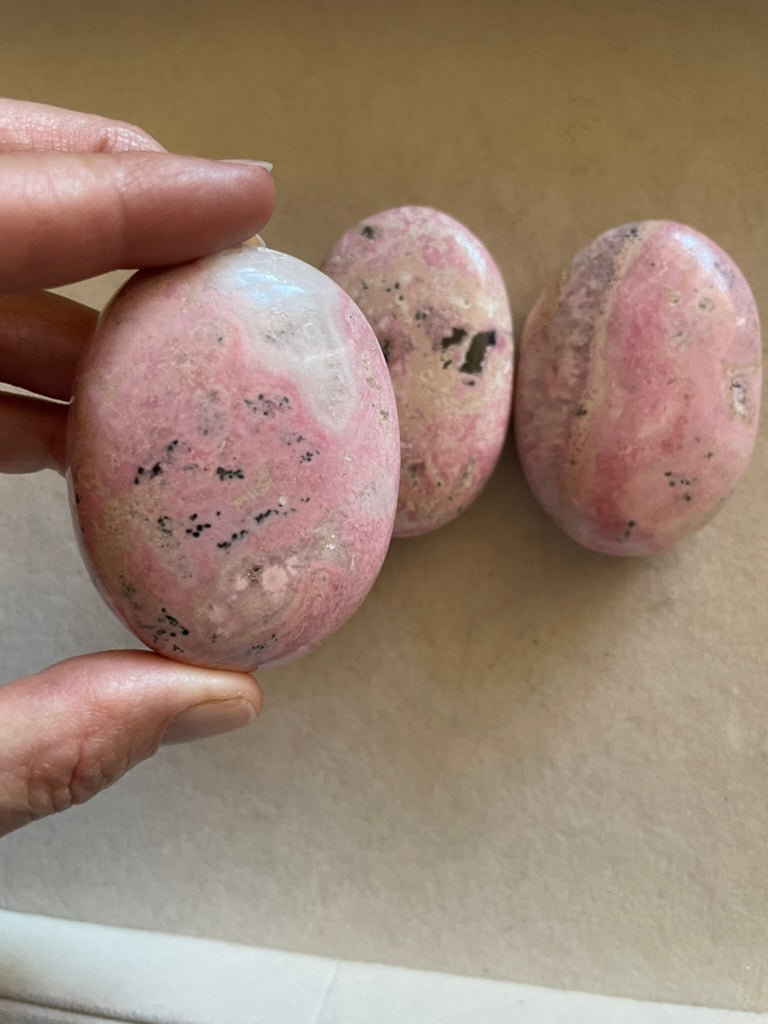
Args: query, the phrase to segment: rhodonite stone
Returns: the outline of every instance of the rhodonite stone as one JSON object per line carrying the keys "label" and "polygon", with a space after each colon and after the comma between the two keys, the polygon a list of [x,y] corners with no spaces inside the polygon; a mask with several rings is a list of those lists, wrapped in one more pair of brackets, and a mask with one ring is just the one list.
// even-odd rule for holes
{"label": "rhodonite stone", "polygon": [[442,212],[420,206],[403,206],[370,216],[343,235],[331,250],[322,267],[353,298],[373,327],[387,361],[398,406],[401,441],[401,477],[395,536],[410,536],[436,529],[456,517],[477,497],[495,466],[503,444],[511,410],[513,366],[513,340],[510,308],[501,274],[485,247],[467,228]]}
{"label": "rhodonite stone", "polygon": [[82,552],[98,589],[115,612],[148,647],[172,658],[204,666],[252,670],[308,651],[337,629],[358,607],[377,576],[391,538],[398,484],[399,452],[396,408],[384,360],[370,326],[345,293],[319,271],[287,255],[261,248],[242,247],[168,270],[138,273],[113,299],[100,318],[96,336],[78,371],[68,433],[69,488]]}
{"label": "rhodonite stone", "polygon": [[524,329],[517,371],[514,421],[518,452],[532,492],[544,509],[569,536],[586,547],[609,554],[638,555],[661,551],[702,526],[718,511],[748,466],[758,427],[761,379],[761,343],[757,309],[748,285],[738,267],[715,243],[689,227],[667,221],[649,221],[610,229],[579,252],[533,307]]}

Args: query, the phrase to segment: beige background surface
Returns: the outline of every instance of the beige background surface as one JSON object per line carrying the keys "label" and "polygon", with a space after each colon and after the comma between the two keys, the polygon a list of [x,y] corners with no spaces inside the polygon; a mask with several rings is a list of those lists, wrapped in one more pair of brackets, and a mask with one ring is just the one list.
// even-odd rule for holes
{"label": "beige background surface", "polygon": [[[535,508],[510,449],[483,497],[459,522],[430,537],[395,544],[369,602],[330,643],[297,664],[265,674],[266,711],[251,733],[166,752],[93,804],[11,836],[0,848],[0,906],[526,982],[721,1006],[768,1009],[768,688],[765,683],[768,448],[762,436],[748,477],[723,513],[698,536],[665,556],[630,563],[589,555],[562,538]],[[339,234],[365,214],[408,201],[441,207],[486,240],[506,276],[519,326],[537,291],[564,259],[603,228],[639,217],[685,220],[714,237],[743,266],[768,323],[768,5],[761,0],[609,2],[321,2],[25,2],[1,0],[0,92],[134,120],[181,152],[274,160],[280,198],[267,243],[317,263]],[[59,479],[0,480],[0,619],[3,679],[66,655],[125,642],[125,633],[102,608],[77,561]],[[78,291],[96,304],[110,291],[103,280]]]}

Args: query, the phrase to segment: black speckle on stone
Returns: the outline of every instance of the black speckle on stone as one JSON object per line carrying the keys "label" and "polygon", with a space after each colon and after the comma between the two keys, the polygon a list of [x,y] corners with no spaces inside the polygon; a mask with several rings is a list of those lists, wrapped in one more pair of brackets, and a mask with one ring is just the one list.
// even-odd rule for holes
{"label": "black speckle on stone", "polygon": [[189,516],[189,520],[193,522],[197,520],[198,518],[198,513],[194,513]]}
{"label": "black speckle on stone", "polygon": [[315,449],[316,450],[308,450],[304,452],[300,458],[300,462],[305,463],[311,462],[316,455],[319,455],[319,450]]}
{"label": "black speckle on stone", "polygon": [[137,467],[135,476],[133,478],[133,483],[141,483],[142,480],[150,479],[151,480],[158,476],[163,472],[163,467],[157,461],[151,469],[146,469],[142,466]]}
{"label": "black speckle on stone", "polygon": [[364,225],[361,230],[360,234],[367,239],[372,240],[377,237],[377,232],[375,228],[370,225]]}
{"label": "black speckle on stone", "polygon": [[638,234],[638,226],[633,225],[628,228],[627,232],[628,236],[632,237],[636,237]]}
{"label": "black speckle on stone", "polygon": [[488,348],[494,346],[496,342],[496,331],[485,331],[477,334],[473,337],[463,363],[460,367],[460,372],[476,375],[481,373],[486,352]]}
{"label": "black speckle on stone", "polygon": [[585,406],[581,405],[576,409],[574,415],[577,417],[582,417],[587,415],[588,411]]}
{"label": "black speckle on stone", "polygon": [[625,524],[625,528],[622,540],[629,539],[636,524],[635,520],[628,520]]}
{"label": "black speckle on stone", "polygon": [[217,467],[216,472],[217,475],[221,481],[236,479],[243,480],[244,478],[244,474],[242,469],[230,469],[223,467]]}
{"label": "black speckle on stone", "polygon": [[260,524],[273,514],[274,510],[272,509],[268,509],[253,516],[254,521],[258,524]]}
{"label": "black speckle on stone", "polygon": [[[179,633],[183,636],[189,636],[189,629],[184,626],[178,621],[176,617],[169,613],[165,607],[162,607],[159,619],[160,624],[156,630],[154,636],[155,642],[164,637],[172,637]],[[171,633],[167,627],[170,627]]]}
{"label": "black speckle on stone", "polygon": [[310,498],[311,497],[307,496],[300,499],[300,502],[305,504],[310,502]]}
{"label": "black speckle on stone", "polygon": [[218,517],[222,516],[221,515],[221,513],[218,509],[215,514]]}
{"label": "black speckle on stone", "polygon": [[[674,488],[679,485],[684,488],[693,488],[698,482],[698,477],[688,477],[682,474],[669,471],[665,471],[664,475],[667,479],[669,487]],[[687,502],[691,500],[690,492],[686,492],[683,496]]]}
{"label": "black speckle on stone", "polygon": [[723,266],[719,260],[715,260],[713,265],[716,271],[718,271],[725,279],[730,288],[733,283],[734,277],[732,269],[726,266]]}
{"label": "black speckle on stone", "polygon": [[414,315],[414,320],[419,321],[426,319],[427,315],[428,315],[426,311],[422,310],[417,310]]}
{"label": "black speckle on stone", "polygon": [[278,638],[274,631],[269,637],[264,640],[252,645],[251,650],[254,653],[261,653],[271,646],[276,643]]}
{"label": "black speckle on stone", "polygon": [[442,362],[442,369],[446,369],[453,365],[452,360],[448,359]]}
{"label": "black speckle on stone", "polygon": [[705,455],[705,459],[709,460],[713,457],[714,453],[712,451],[708,451]]}
{"label": "black speckle on stone", "polygon": [[224,550],[229,550],[233,544],[242,539],[247,535],[248,531],[247,529],[241,529],[240,531],[232,534],[228,540],[216,543],[218,548]]}
{"label": "black speckle on stone", "polygon": [[279,412],[287,411],[291,409],[291,405],[289,397],[284,395],[279,395],[276,397],[270,397],[263,393],[259,393],[256,399],[244,399],[244,403],[248,409],[256,414],[260,414],[266,417],[273,417]]}
{"label": "black speckle on stone", "polygon": [[466,330],[458,327],[454,327],[450,335],[442,338],[440,344],[442,349],[445,350],[453,346],[461,344],[467,336]]}
{"label": "black speckle on stone", "polygon": [[683,496],[685,501],[689,502],[692,500],[692,496],[690,492],[685,492]]}
{"label": "black speckle on stone", "polygon": [[159,517],[156,521],[158,528],[163,535],[169,537],[172,535],[171,518],[172,517],[165,515]]}
{"label": "black speckle on stone", "polygon": [[179,439],[174,439],[166,445],[166,454],[171,456],[179,444]]}

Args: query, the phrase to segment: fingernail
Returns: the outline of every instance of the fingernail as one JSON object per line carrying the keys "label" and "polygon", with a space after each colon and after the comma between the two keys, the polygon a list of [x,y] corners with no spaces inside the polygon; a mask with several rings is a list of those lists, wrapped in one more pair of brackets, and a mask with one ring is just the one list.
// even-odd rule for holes
{"label": "fingernail", "polygon": [[271,173],[273,170],[274,165],[270,162],[246,159],[238,159],[232,158],[230,159],[223,159],[219,162],[222,162],[258,166]]}
{"label": "fingernail", "polygon": [[253,247],[262,248],[266,248],[266,245],[263,239],[257,234],[248,239],[241,244]]}
{"label": "fingernail", "polygon": [[162,745],[170,745],[192,741],[226,733],[245,726],[255,717],[255,711],[251,703],[241,697],[227,700],[214,700],[192,706],[171,720],[164,733],[161,741]]}

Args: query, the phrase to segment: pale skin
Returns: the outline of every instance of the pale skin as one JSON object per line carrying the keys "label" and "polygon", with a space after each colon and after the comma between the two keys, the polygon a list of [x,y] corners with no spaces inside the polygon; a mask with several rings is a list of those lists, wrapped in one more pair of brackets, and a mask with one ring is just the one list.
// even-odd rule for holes
{"label": "pale skin", "polygon": [[[77,357],[93,336],[96,311],[43,290],[112,270],[174,264],[245,241],[262,229],[273,209],[274,191],[271,175],[258,165],[172,155],[142,130],[129,124],[27,102],[0,100],[0,382],[25,388],[40,397],[21,397],[0,390],[0,473],[27,473],[47,469],[65,473],[64,441],[68,401]],[[201,738],[244,726],[260,712],[262,694],[251,675],[192,668],[139,651],[115,651],[73,658],[0,687],[0,835],[91,798],[165,744]]]}

